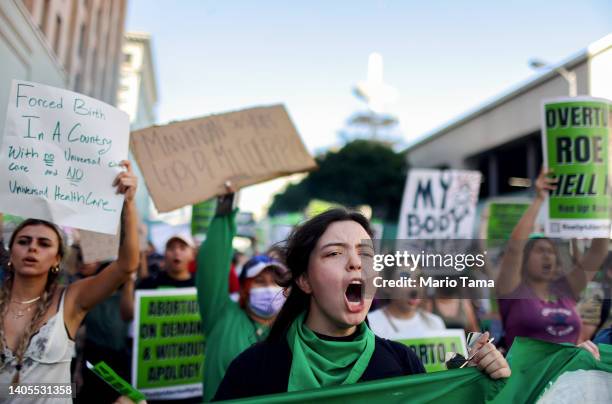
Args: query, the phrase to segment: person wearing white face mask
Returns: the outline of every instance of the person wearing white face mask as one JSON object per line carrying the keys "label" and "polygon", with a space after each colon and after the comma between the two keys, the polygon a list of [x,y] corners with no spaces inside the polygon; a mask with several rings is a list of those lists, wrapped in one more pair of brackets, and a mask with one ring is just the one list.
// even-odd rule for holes
{"label": "person wearing white face mask", "polygon": [[224,375],[227,368],[234,358],[253,344],[266,338],[270,328],[285,299],[282,288],[277,285],[275,276],[286,273],[287,269],[283,264],[265,255],[255,256],[244,265],[239,278],[241,290],[238,303],[231,300],[228,291],[228,276],[230,269],[232,254],[232,240],[236,233],[235,218],[237,211],[232,209],[233,193],[219,198],[217,212],[208,229],[207,236],[198,253],[196,279],[199,306],[202,318],[202,330],[206,337],[204,369],[204,401],[211,401]]}
{"label": "person wearing white face mask", "polygon": [[[276,260],[265,255],[257,255],[245,263],[239,278],[241,290],[239,303],[241,307],[245,308],[252,316],[262,320],[272,320],[280,310],[285,300],[283,290],[276,282],[276,276],[287,272],[286,267]],[[260,321],[260,323],[267,323],[271,321]]]}

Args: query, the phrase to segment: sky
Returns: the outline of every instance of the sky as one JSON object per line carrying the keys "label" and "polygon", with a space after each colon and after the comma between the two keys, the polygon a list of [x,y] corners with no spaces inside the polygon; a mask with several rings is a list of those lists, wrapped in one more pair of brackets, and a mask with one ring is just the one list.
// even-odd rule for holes
{"label": "sky", "polygon": [[[535,57],[554,64],[584,49],[587,45],[612,32],[612,1],[470,1],[306,1],[298,2],[276,1],[128,0],[127,30],[147,32],[152,35],[153,54],[159,95],[158,123],[185,119],[261,105],[284,103],[308,149],[315,153],[341,144],[338,134],[353,113],[366,108],[352,93],[358,82],[366,79],[368,54],[379,52],[384,59],[384,81],[398,90],[399,98],[387,110],[399,119],[398,133],[404,144],[409,144],[480,104],[541,73],[530,69],[527,62]],[[247,188],[241,197],[241,208],[262,212],[272,192],[283,186],[284,180]]]}

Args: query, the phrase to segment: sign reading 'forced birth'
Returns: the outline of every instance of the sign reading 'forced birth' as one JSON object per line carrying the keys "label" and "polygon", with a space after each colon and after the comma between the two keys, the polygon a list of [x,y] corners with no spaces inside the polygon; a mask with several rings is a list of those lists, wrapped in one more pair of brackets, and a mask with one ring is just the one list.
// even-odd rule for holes
{"label": "sign reading 'forced birth'", "polygon": [[0,211],[11,214],[48,220],[58,224],[109,234],[116,234],[124,196],[116,194],[112,182],[121,169],[117,163],[128,156],[129,120],[127,114],[100,101],[77,93],[36,83],[13,80],[0,156]]}
{"label": "sign reading 'forced birth'", "polygon": [[304,146],[285,108],[281,105],[255,108],[147,128],[132,133],[131,148],[144,175],[147,187],[158,211],[165,212],[206,200],[226,192],[224,183],[230,180],[236,189],[294,173],[314,169],[317,165]]}
{"label": "sign reading 'forced birth'", "polygon": [[587,97],[577,97],[551,100],[543,102],[542,133],[545,166],[553,170],[553,174],[558,180],[556,190],[550,192],[547,206],[548,212],[545,230],[548,236],[565,238],[572,237],[610,237],[611,192],[610,187],[610,165],[609,158],[612,145],[610,141],[611,128],[610,123],[611,102],[607,100]]}
{"label": "sign reading 'forced birth'", "polygon": [[204,339],[201,328],[201,323],[195,288],[177,288],[160,290],[136,290],[134,344],[132,362],[132,385],[146,395],[148,399],[163,400],[197,397],[202,395],[204,347]]}

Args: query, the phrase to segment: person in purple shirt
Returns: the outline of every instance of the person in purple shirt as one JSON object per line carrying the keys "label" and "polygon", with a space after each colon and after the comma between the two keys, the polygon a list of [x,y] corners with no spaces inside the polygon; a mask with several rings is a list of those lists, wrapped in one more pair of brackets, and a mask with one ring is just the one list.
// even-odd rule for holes
{"label": "person in purple shirt", "polygon": [[608,239],[594,239],[588,251],[582,256],[574,256],[573,268],[568,272],[563,270],[556,245],[552,240],[540,235],[531,234],[540,208],[546,199],[546,192],[555,189],[557,180],[549,175],[551,171],[543,168],[535,184],[536,195],[532,203],[512,232],[507,248],[502,259],[500,271],[496,284],[500,311],[505,332],[506,343],[509,348],[516,336],[530,337],[556,343],[567,342],[577,344],[580,334],[581,320],[576,310],[576,302],[581,292],[593,277],[607,255]]}

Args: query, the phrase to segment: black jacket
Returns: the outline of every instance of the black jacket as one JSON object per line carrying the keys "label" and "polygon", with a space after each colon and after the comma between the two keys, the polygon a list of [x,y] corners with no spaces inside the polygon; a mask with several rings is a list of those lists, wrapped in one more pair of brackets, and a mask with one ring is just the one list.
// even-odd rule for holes
{"label": "black jacket", "polygon": [[[242,353],[232,361],[212,401],[234,399],[262,395],[287,392],[290,371],[292,360],[292,354],[286,339],[282,337],[282,341],[272,342],[265,341],[254,345]],[[405,345],[376,336],[374,351],[367,367],[359,381],[363,382],[405,375],[425,373],[425,370],[421,362],[413,351]]]}

